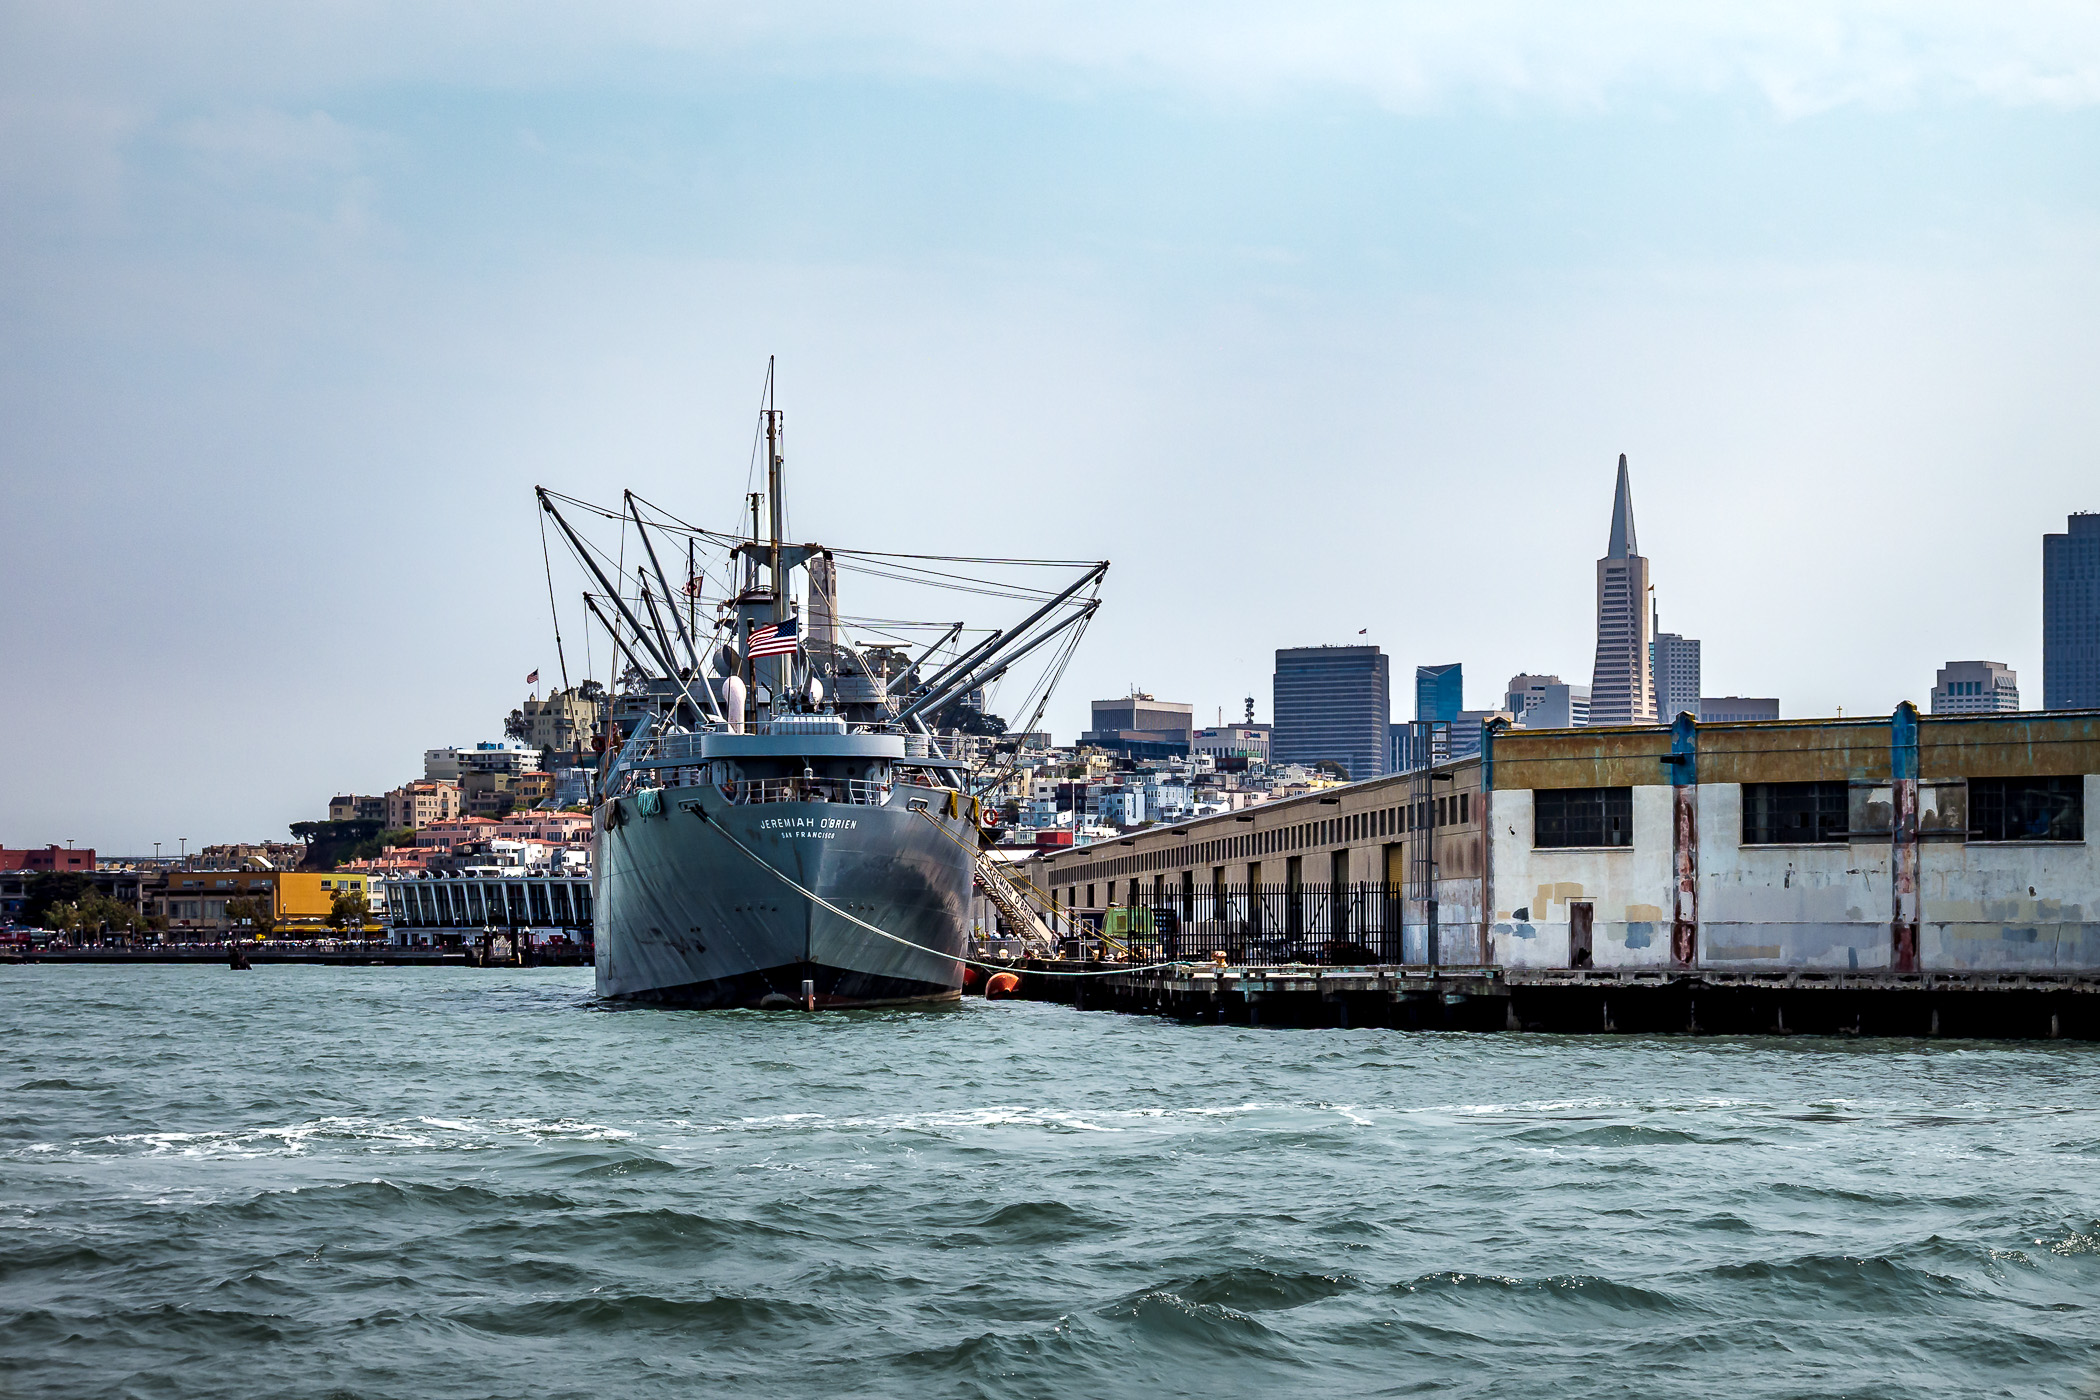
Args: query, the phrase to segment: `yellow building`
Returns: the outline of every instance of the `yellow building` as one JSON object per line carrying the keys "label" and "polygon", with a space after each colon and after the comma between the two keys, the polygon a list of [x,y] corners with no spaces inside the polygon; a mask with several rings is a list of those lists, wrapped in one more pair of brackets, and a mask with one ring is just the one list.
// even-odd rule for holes
{"label": "yellow building", "polygon": [[276,917],[279,929],[287,931],[315,931],[326,926],[336,896],[347,891],[367,900],[370,890],[368,877],[358,874],[327,874],[303,872],[279,872],[276,890]]}
{"label": "yellow building", "polygon": [[219,934],[234,927],[226,909],[229,900],[266,899],[272,912],[270,929],[253,928],[255,932],[317,934],[326,929],[335,896],[346,891],[368,900],[371,890],[369,877],[354,873],[331,874],[314,872],[193,870],[179,868],[168,873],[165,887],[152,896],[158,913],[167,919],[169,930]]}
{"label": "yellow building", "polygon": [[550,772],[536,772],[518,775],[512,789],[518,809],[530,809],[554,797],[555,775]]}

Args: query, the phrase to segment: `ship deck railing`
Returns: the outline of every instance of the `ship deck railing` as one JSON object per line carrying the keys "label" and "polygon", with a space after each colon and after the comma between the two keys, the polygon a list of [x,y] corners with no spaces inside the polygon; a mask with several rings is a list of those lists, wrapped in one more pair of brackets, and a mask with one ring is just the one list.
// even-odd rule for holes
{"label": "ship deck railing", "polygon": [[805,778],[747,780],[725,787],[725,792],[736,805],[823,802],[878,806],[886,804],[892,789],[888,784],[855,779]]}

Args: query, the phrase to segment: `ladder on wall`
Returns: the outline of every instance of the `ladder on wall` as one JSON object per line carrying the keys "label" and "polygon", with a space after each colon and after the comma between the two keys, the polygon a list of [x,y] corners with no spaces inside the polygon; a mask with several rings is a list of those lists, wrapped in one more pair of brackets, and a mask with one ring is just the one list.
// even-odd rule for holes
{"label": "ladder on wall", "polygon": [[[1435,833],[1435,764],[1449,759],[1450,723],[1439,721],[1416,721],[1411,724],[1410,829],[1408,833],[1408,870],[1402,910],[1420,909],[1416,922],[1422,933],[1424,964],[1433,967],[1438,963],[1437,939],[1438,925],[1433,846]],[[1405,959],[1407,918],[1403,912],[1402,955]]]}

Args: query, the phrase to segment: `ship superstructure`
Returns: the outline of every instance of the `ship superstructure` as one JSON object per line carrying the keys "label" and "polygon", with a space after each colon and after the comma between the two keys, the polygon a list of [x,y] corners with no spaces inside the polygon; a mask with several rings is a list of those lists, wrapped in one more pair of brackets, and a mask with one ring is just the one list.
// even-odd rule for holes
{"label": "ship superstructure", "polygon": [[[957,997],[973,884],[1001,878],[981,856],[982,793],[994,776],[945,751],[935,726],[1006,678],[1020,678],[1032,728],[1097,605],[1107,564],[882,554],[786,540],[781,415],[772,402],[770,368],[763,423],[767,492],[746,496],[748,528],[735,536],[690,525],[627,492],[618,512],[539,489],[539,503],[592,581],[584,606],[610,637],[622,672],[608,700],[610,739],[598,769],[593,866],[597,985],[601,995],[700,1006],[844,1007]],[[839,576],[853,571],[887,582],[953,587],[1035,605],[1018,625],[990,631],[842,615]],[[569,516],[619,522],[620,548],[610,551],[590,542]],[[662,565],[682,540],[688,577],[676,590]],[[1079,574],[1057,590],[1033,582],[1046,568]],[[699,566],[702,551],[722,561],[718,579]],[[1004,910],[1012,892],[991,892]]]}

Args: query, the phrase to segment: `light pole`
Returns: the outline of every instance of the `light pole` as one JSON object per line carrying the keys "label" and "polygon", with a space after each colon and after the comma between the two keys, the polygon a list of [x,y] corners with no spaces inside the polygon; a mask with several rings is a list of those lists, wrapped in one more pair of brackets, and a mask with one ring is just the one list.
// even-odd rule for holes
{"label": "light pole", "polygon": [[179,838],[181,845],[179,848],[179,861],[186,865],[186,838]]}
{"label": "light pole", "polygon": [[162,842],[154,841],[155,857],[156,867],[159,863],[159,853]]}

